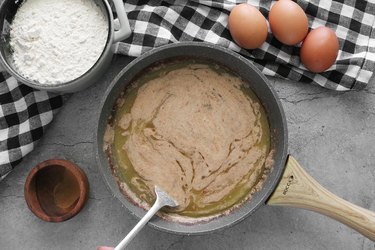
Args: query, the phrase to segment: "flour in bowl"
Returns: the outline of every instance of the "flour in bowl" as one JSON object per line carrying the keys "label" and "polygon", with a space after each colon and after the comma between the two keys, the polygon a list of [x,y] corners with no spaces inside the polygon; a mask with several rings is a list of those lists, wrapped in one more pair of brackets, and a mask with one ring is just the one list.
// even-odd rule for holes
{"label": "flour in bowl", "polygon": [[87,72],[96,62],[100,57],[107,41],[108,31],[108,23],[106,18],[99,7],[93,0],[26,0],[18,10],[11,25],[10,36],[10,43],[13,53],[14,65],[18,73],[26,78],[37,82],[41,84],[47,84],[51,85],[68,82],[81,76]]}

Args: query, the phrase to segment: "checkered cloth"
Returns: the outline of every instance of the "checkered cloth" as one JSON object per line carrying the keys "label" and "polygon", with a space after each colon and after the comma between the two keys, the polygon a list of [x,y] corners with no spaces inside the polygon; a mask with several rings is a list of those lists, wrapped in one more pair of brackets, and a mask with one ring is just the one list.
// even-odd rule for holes
{"label": "checkered cloth", "polygon": [[299,47],[283,45],[270,33],[266,41],[259,49],[251,50],[242,49],[234,43],[227,28],[227,20],[229,12],[236,4],[246,2],[257,7],[266,18],[274,1],[260,0],[218,0],[214,1],[204,0],[126,0],[125,5],[134,35],[120,44],[118,53],[134,56],[138,56],[154,47],[181,41],[204,41],[220,45],[238,52],[252,61],[265,75],[279,77],[296,81],[309,82],[314,82],[324,87],[340,91],[354,89],[361,89],[365,87],[372,75],[375,68],[375,0],[339,0],[335,1],[319,0],[299,0],[295,1],[305,10],[309,20],[309,27],[313,29],[320,26],[326,26],[332,28],[336,33],[339,39],[340,49],[337,61],[329,70],[321,74],[310,73],[300,62],[299,55]]}
{"label": "checkered cloth", "polygon": [[[252,61],[265,75],[279,77],[295,81],[312,82],[327,88],[340,91],[364,88],[372,76],[375,64],[375,0],[340,0],[334,1],[320,0],[297,0],[296,2],[304,9],[308,16],[310,28],[325,26],[332,28],[336,33],[339,39],[340,49],[337,61],[329,70],[320,74],[314,74],[306,70],[300,62],[299,57],[299,46],[284,46],[270,34],[261,48],[253,50],[244,50],[237,46],[233,41],[227,28],[227,20],[229,12],[236,4],[246,2],[245,0],[125,0],[125,6],[133,32],[132,36],[119,44],[117,53],[136,57],[149,50],[166,44],[185,41],[203,41],[216,44],[238,52]],[[0,92],[0,176],[2,176],[18,163],[25,154],[31,151],[35,143],[41,136],[45,127],[52,119],[54,110],[61,106],[61,98],[41,91],[34,91],[23,85],[19,85],[13,78],[3,79],[9,76],[4,75],[1,79]],[[273,1],[261,0],[248,0],[247,2],[258,8],[266,18]]]}
{"label": "checkered cloth", "polygon": [[42,136],[46,126],[52,121],[54,114],[62,104],[62,96],[52,94],[44,91],[37,91],[23,84],[19,84],[15,79],[2,71],[0,74],[0,181],[20,162],[25,155],[32,151],[36,143]]}

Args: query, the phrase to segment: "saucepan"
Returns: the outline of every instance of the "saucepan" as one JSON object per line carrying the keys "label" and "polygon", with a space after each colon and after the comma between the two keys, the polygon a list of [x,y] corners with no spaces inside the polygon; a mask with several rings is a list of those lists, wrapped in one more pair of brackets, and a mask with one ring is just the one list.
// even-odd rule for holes
{"label": "saucepan", "polygon": [[105,93],[101,105],[95,144],[97,161],[100,169],[107,184],[113,193],[131,213],[140,218],[144,215],[145,211],[131,202],[120,190],[112,171],[107,156],[103,151],[103,138],[109,116],[119,95],[135,76],[154,63],[178,57],[186,56],[209,60],[225,66],[247,82],[262,104],[267,114],[271,132],[271,147],[274,151],[272,169],[261,190],[254,194],[250,200],[228,213],[203,223],[185,224],[157,217],[148,223],[154,228],[173,233],[190,235],[208,233],[231,226],[252,214],[260,207],[264,205],[296,207],[314,211],[323,214],[339,221],[356,230],[371,240],[375,240],[375,213],[355,205],[336,196],[317,183],[297,162],[293,156],[288,155],[287,126],[284,111],[275,91],[263,74],[248,60],[236,53],[212,44],[190,42],[188,43],[172,44],[152,50],[133,61],[118,74]]}
{"label": "saucepan", "polygon": [[101,55],[95,64],[83,75],[69,82],[50,85],[42,84],[24,77],[18,73],[13,64],[12,54],[12,50],[9,44],[10,36],[10,25],[18,9],[24,1],[22,0],[3,0],[0,6],[0,60],[7,71],[19,81],[31,87],[52,92],[66,93],[79,91],[86,88],[95,82],[105,71],[109,66],[118,42],[130,36],[131,32],[130,26],[122,0],[113,0],[114,5],[117,13],[117,18],[119,22],[120,26],[118,30],[115,30],[114,20],[112,10],[107,0],[92,0],[101,10],[108,23],[108,34],[106,44]]}

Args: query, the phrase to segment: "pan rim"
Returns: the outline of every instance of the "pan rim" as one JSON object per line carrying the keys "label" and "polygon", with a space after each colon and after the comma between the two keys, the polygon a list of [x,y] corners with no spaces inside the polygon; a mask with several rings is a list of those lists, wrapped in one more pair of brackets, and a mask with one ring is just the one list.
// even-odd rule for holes
{"label": "pan rim", "polygon": [[[249,60],[230,50],[216,45],[200,42],[183,42],[181,43],[169,44],[151,50],[142,55],[131,62],[118,73],[106,90],[101,101],[99,110],[98,121],[95,138],[96,138],[94,149],[96,157],[102,177],[113,195],[126,207],[129,212],[138,218],[145,214],[144,210],[128,203],[130,203],[119,190],[118,186],[114,187],[113,183],[115,179],[112,174],[108,175],[110,171],[103,164],[102,149],[99,145],[103,135],[100,131],[100,126],[103,126],[103,115],[103,111],[114,88],[119,85],[125,86],[125,84],[118,83],[131,69],[140,64],[146,59],[164,52],[176,49],[183,51],[188,48],[212,50],[232,58],[237,61],[248,67],[259,77],[272,98],[274,103],[278,110],[276,111],[280,117],[280,121],[282,125],[282,129],[280,129],[280,135],[282,142],[278,143],[279,148],[281,149],[279,153],[280,157],[274,165],[272,170],[262,187],[263,188],[254,195],[263,196],[257,199],[256,203],[252,202],[253,198],[245,202],[239,207],[244,207],[251,203],[251,208],[241,212],[236,218],[230,219],[224,223],[220,224],[216,223],[211,225],[209,229],[203,229],[198,226],[202,224],[209,224],[210,222],[188,225],[184,225],[177,222],[169,221],[165,224],[173,223],[178,225],[185,229],[172,229],[165,226],[161,221],[165,221],[164,219],[158,218],[148,223],[152,228],[165,232],[182,235],[200,235],[209,233],[227,228],[242,221],[256,211],[260,206],[265,204],[279,182],[282,175],[287,157],[287,147],[288,141],[287,124],[283,108],[276,92],[268,80]],[[238,213],[241,208],[237,208],[227,215],[212,219],[212,221],[217,221],[221,218],[227,217],[231,214]],[[150,65],[144,65],[143,69],[148,67]],[[259,99],[262,101],[258,94],[256,93]],[[166,58],[174,58],[172,56]],[[104,120],[107,121],[108,116]]]}

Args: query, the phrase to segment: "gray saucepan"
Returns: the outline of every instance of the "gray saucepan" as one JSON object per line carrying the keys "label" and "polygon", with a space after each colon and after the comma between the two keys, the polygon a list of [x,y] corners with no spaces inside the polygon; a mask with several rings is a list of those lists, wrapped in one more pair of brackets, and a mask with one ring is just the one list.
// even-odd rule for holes
{"label": "gray saucepan", "polygon": [[144,215],[145,211],[132,203],[121,193],[112,172],[106,155],[103,151],[103,138],[108,119],[113,109],[115,102],[119,95],[135,76],[154,63],[174,58],[187,56],[210,60],[228,68],[247,82],[266,110],[271,132],[271,146],[275,153],[273,157],[273,167],[261,190],[254,195],[251,199],[229,213],[206,222],[189,225],[166,220],[158,217],[148,223],[155,228],[168,232],[187,235],[208,233],[231,226],[252,214],[263,205],[277,205],[297,207],[314,211],[331,217],[351,227],[370,239],[375,240],[375,213],[350,203],[332,194],[321,186],[305,172],[292,156],[288,155],[287,130],[287,125],[283,109],[276,93],[268,82],[267,78],[248,60],[234,52],[211,44],[192,42],[186,43],[172,44],[155,49],[146,53],[133,61],[121,71],[113,81],[105,93],[102,101],[98,124],[95,149],[98,164],[105,180],[113,193],[131,213],[140,218]]}

